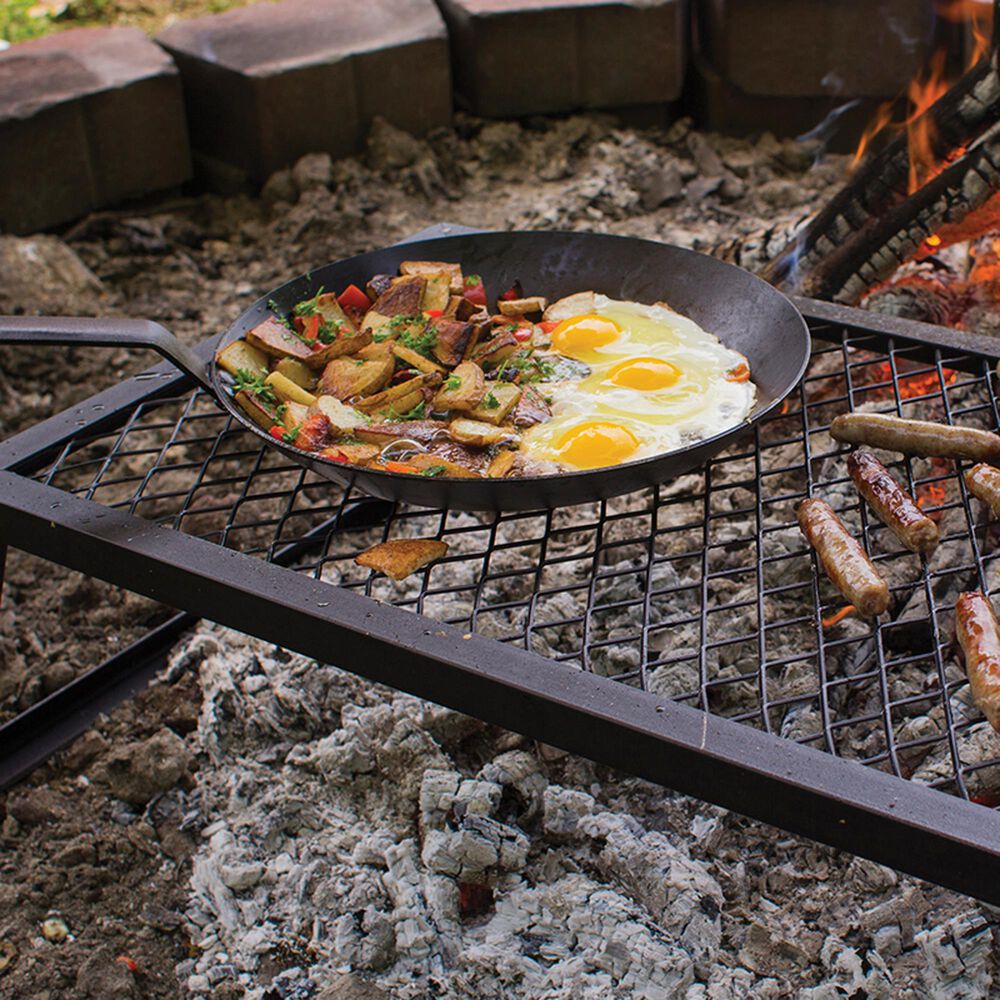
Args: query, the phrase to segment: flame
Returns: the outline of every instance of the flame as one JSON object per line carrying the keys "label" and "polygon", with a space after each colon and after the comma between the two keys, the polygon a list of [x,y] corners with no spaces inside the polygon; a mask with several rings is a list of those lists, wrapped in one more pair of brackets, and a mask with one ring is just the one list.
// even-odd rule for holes
{"label": "flame", "polygon": [[[937,481],[918,484],[915,493],[915,500],[917,505],[922,511],[926,511],[928,517],[936,523],[940,521],[944,511],[938,510],[927,510],[927,508],[939,507],[945,503],[947,496],[947,479]],[[932,475],[940,477],[947,477],[953,473],[953,463],[947,459],[936,457],[931,459]]]}
{"label": "flame", "polygon": [[[906,375],[904,366],[907,362],[900,360],[897,364],[899,395],[901,402],[919,396],[933,395],[942,391],[942,381],[939,377],[937,371],[930,371],[919,374]],[[873,367],[872,376],[864,381],[873,383],[892,382],[892,366],[888,361]],[[957,381],[958,371],[943,367],[941,371],[944,387],[953,385]],[[890,386],[886,386],[884,392],[886,396],[893,394]]]}

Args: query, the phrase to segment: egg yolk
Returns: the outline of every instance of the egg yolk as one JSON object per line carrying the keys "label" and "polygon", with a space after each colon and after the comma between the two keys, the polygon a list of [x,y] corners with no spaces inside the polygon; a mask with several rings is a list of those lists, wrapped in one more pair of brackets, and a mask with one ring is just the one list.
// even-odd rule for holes
{"label": "egg yolk", "polygon": [[669,362],[655,357],[639,357],[622,362],[611,369],[607,380],[615,385],[639,391],[654,391],[663,389],[675,384],[681,376],[681,369]]}
{"label": "egg yolk", "polygon": [[553,347],[560,353],[571,357],[607,345],[619,337],[621,329],[617,323],[605,317],[592,314],[562,320],[551,333]]}
{"label": "egg yolk", "polygon": [[560,460],[579,469],[590,469],[618,464],[633,454],[639,444],[635,436],[623,426],[607,422],[585,422],[572,428],[561,437],[557,444]]}

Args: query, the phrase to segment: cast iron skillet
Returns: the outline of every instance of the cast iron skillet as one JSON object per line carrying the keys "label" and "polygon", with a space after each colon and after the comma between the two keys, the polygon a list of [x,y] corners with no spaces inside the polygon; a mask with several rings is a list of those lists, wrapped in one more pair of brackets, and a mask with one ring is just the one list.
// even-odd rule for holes
{"label": "cast iron skillet", "polygon": [[376,273],[397,273],[400,261],[425,259],[461,262],[464,272],[481,274],[491,296],[521,280],[527,293],[543,295],[551,301],[589,288],[613,298],[649,303],[662,299],[747,357],[758,397],[749,418],[730,430],[682,449],[607,468],[519,479],[484,479],[430,478],[343,466],[276,440],[248,419],[232,400],[229,376],[210,361],[207,365],[160,325],[147,321],[0,317],[0,342],[153,347],[196,379],[239,423],[296,462],[329,479],[371,495],[429,507],[468,510],[510,510],[550,508],[619,495],[669,480],[700,465],[774,409],[798,383],[808,362],[810,341],[807,326],[795,307],[770,285],[745,271],[708,256],[669,245],[631,238],[587,233],[529,231],[459,235],[397,245],[326,265],[288,282],[255,301],[217,340],[215,351],[241,337],[270,313],[269,301],[286,315],[296,303],[324,289],[338,292],[352,282],[362,287]]}

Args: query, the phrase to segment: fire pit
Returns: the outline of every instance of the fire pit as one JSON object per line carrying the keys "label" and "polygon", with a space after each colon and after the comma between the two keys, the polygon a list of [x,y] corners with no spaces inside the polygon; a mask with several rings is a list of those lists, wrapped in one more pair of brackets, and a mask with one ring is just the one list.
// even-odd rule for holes
{"label": "fire pit", "polygon": [[[988,527],[967,497],[959,469],[941,461],[906,460],[895,470],[942,529],[942,545],[926,566],[900,549],[859,504],[847,478],[843,451],[826,433],[833,417],[848,410],[875,410],[977,426],[997,426],[996,348],[986,339],[800,299],[815,340],[810,370],[785,409],[697,473],[618,500],[551,511],[488,515],[410,509],[344,493],[249,440],[209,398],[163,367],[5,443],[1,452],[0,529],[6,542],[184,609],[561,747],[991,901],[997,825],[1000,760],[951,650],[953,603],[962,589],[989,587],[997,566]],[[816,567],[795,525],[794,505],[807,493],[826,497],[863,537],[893,589],[893,616],[872,626],[851,616]],[[85,717],[80,695],[98,699],[110,678],[90,678],[69,686],[4,729],[5,781],[22,772],[71,711]],[[401,585],[371,575],[352,562],[357,551],[385,537],[441,536],[452,546],[446,561]]]}

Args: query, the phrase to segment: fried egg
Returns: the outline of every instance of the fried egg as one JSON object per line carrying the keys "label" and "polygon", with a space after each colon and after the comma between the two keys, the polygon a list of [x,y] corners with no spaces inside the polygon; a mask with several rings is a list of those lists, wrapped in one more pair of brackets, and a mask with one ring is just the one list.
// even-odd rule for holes
{"label": "fried egg", "polygon": [[604,467],[664,453],[716,435],[742,422],[753,408],[757,388],[747,376],[746,357],[722,344],[716,337],[663,304],[649,305],[610,299],[601,295],[571,297],[587,306],[587,312],[566,317],[551,331],[551,352],[587,364],[591,373],[578,381],[554,382],[541,386],[550,400],[552,418],[527,430],[522,439],[521,450],[533,459],[580,470]]}

